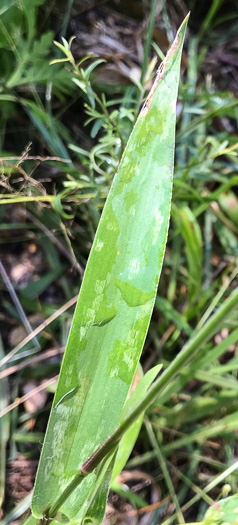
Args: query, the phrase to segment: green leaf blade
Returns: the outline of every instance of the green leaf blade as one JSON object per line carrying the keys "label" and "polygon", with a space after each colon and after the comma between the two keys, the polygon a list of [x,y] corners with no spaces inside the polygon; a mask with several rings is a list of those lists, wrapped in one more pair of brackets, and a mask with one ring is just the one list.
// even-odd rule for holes
{"label": "green leaf blade", "polygon": [[[114,466],[112,474],[112,480],[113,482],[123,469],[130,455],[133,448],[143,422],[144,412],[135,422],[127,431],[124,435],[119,444]],[[132,394],[126,403],[124,407],[121,416],[122,421],[123,418],[130,414],[131,409],[135,407],[140,399],[145,395],[146,391],[160,371],[163,365],[157,365],[147,372],[145,376],[142,378],[140,380]]]}
{"label": "green leaf blade", "polygon": [[[129,391],[144,342],[153,308],[164,254],[169,222],[174,155],[176,106],[181,54],[188,16],[181,27],[142,109],[130,138],[105,206],[88,262],[69,337],[38,470],[32,504],[33,514],[38,518],[56,500],[77,473],[80,467],[113,430],[119,422],[121,412]],[[71,495],[60,510],[70,519],[75,518],[80,511],[89,489],[95,481],[95,474],[91,473]]]}

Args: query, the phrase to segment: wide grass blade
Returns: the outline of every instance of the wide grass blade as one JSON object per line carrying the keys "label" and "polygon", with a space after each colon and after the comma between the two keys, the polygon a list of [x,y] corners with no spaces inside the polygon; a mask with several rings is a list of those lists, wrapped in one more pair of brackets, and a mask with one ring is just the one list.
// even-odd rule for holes
{"label": "wide grass blade", "polygon": [[[46,509],[52,506],[76,475],[80,467],[119,423],[121,412],[129,391],[146,335],[154,304],[164,253],[169,221],[174,155],[176,109],[181,53],[188,17],[186,17],[178,32],[174,42],[156,76],[155,82],[142,109],[130,138],[106,203],[90,255],[72,325],[44,443],[33,496],[32,509],[35,517],[41,517]],[[91,473],[74,491],[59,509],[69,519],[76,517],[96,479],[96,473]]]}

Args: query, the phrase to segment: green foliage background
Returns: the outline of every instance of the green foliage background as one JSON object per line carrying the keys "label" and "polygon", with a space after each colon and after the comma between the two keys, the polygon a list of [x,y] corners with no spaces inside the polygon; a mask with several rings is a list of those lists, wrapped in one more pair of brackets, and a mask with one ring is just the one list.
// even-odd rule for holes
{"label": "green foliage background", "polygon": [[[69,40],[73,33],[70,20],[79,12],[78,2],[63,3],[39,0],[3,1],[0,7],[0,85],[1,161],[0,198],[1,258],[23,310],[19,312],[3,281],[1,286],[2,322],[1,372],[17,365],[17,372],[2,379],[1,411],[22,395],[24,385],[33,380],[38,384],[59,373],[59,357],[43,360],[36,368],[31,364],[40,347],[42,351],[64,347],[72,315],[72,306],[57,318],[57,311],[77,294],[86,262],[103,206],[141,102],[147,92],[147,81],[154,67],[152,59],[160,49],[150,46],[150,38],[154,41],[153,25],[155,18],[153,3],[144,5],[144,16],[151,31],[144,40],[146,74],[136,81],[132,76],[126,83],[108,84],[97,77],[103,62],[93,66],[101,56],[92,58],[80,65],[76,75],[73,63],[49,62],[63,58],[61,50],[52,44],[54,39],[61,43],[61,35]],[[213,0],[208,7],[204,2],[188,2],[184,8],[192,9],[184,60],[178,107],[175,175],[170,233],[154,314],[142,359],[144,370],[162,362],[166,368],[192,334],[200,332],[206,321],[237,285],[238,227],[237,184],[237,92],[234,83],[225,80],[227,69],[220,65],[220,76],[210,72],[209,56],[216,48],[229,49],[237,28],[235,4]],[[167,389],[148,411],[133,455],[126,469],[139,469],[152,475],[161,490],[161,499],[171,498],[172,510],[165,504],[153,511],[149,517],[151,525],[163,517],[163,524],[201,520],[208,505],[221,496],[225,482],[235,493],[237,483],[235,430],[237,426],[237,311],[232,312],[214,336],[203,345],[202,352]],[[6,460],[15,460],[20,452],[31,462],[38,457],[49,412],[49,403],[42,408],[36,407],[35,425],[30,432],[28,422],[32,417],[25,408],[15,408],[1,418],[1,486],[4,486]],[[8,338],[13,326],[26,325],[25,316],[33,327],[36,314],[43,322],[56,312],[54,320],[26,344],[23,336],[15,344]],[[30,255],[28,248],[32,243],[36,248],[39,267],[24,280],[13,278],[13,265]],[[177,20],[172,6],[165,2],[160,16],[164,31],[170,40]],[[133,508],[151,503],[149,490],[142,489],[137,500],[132,489],[124,494]],[[5,498],[3,523],[10,523],[15,502],[12,497]],[[77,63],[82,57],[75,40],[72,44],[72,55]],[[29,498],[18,506],[18,517],[29,505]],[[125,12],[125,5],[119,2],[119,11]],[[179,22],[187,13],[180,11]],[[145,50],[151,49],[148,62]],[[52,386],[48,388],[49,402],[52,390]]]}

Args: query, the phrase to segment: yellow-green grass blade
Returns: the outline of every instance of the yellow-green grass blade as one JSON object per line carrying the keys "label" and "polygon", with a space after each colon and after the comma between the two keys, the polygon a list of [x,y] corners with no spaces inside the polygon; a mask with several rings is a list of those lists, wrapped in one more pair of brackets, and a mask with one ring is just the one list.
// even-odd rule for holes
{"label": "yellow-green grass blade", "polygon": [[[174,157],[176,104],[182,47],[188,18],[187,16],[178,32],[174,42],[156,76],[155,82],[141,111],[129,140],[105,206],[90,255],[73,320],[40,460],[32,502],[33,515],[41,518],[46,508],[51,506],[78,472],[79,468],[119,423],[120,415],[130,388],[146,335],[155,300],[165,247],[169,221]],[[74,491],[59,510],[70,520],[78,514],[96,477],[93,472]]]}

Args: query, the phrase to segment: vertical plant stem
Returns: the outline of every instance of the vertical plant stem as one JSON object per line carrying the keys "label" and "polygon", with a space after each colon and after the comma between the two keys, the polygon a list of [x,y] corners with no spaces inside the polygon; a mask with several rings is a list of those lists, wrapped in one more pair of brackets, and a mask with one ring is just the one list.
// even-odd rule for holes
{"label": "vertical plant stem", "polygon": [[141,76],[140,81],[143,86],[143,83],[147,67],[147,64],[150,50],[153,33],[153,32],[155,21],[156,12],[157,0],[153,0],[152,3],[151,7],[149,20],[148,29],[146,40],[144,48],[144,54],[141,71]]}
{"label": "vertical plant stem", "polygon": [[[0,509],[4,500],[5,494],[6,469],[6,456],[7,444],[9,437],[10,425],[9,416],[6,416],[0,423]],[[0,382],[0,410],[4,409],[8,403],[7,379],[6,378]],[[0,336],[0,357],[4,356],[3,344],[2,346],[1,334]]]}
{"label": "vertical plant stem", "polygon": [[68,0],[68,2],[65,10],[65,14],[62,26],[61,32],[61,36],[65,37],[69,21],[72,8],[74,1],[75,0]]}
{"label": "vertical plant stem", "polygon": [[185,520],[181,511],[179,503],[173,485],[166,463],[165,459],[162,453],[155,435],[151,423],[148,421],[146,421],[145,424],[149,439],[151,444],[154,449],[160,467],[171,498],[175,506],[179,522],[179,523],[184,524]]}

